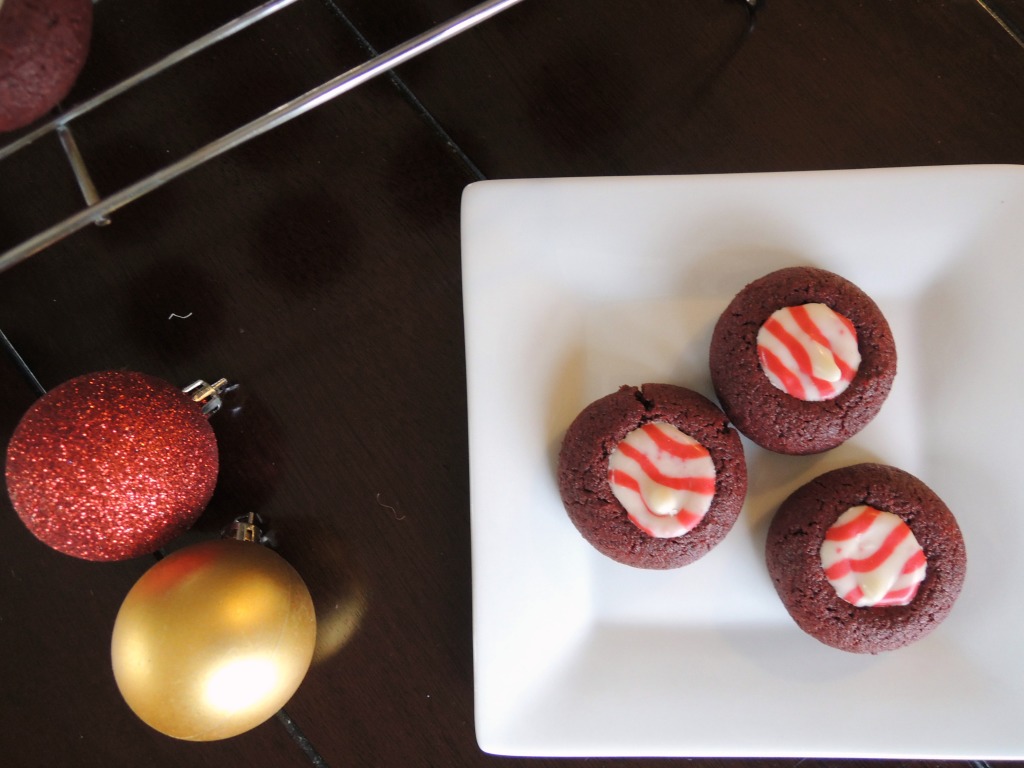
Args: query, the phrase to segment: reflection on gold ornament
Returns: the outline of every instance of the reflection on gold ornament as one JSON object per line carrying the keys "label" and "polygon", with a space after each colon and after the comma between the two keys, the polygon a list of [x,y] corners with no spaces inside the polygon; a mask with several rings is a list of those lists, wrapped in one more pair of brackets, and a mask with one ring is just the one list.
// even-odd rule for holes
{"label": "reflection on gold ornament", "polygon": [[316,645],[312,663],[315,668],[338,656],[357,633],[369,609],[370,598],[366,573],[361,564],[361,553],[353,550],[347,542],[334,531],[317,526],[314,521],[292,515],[274,523],[274,536],[280,540],[280,553],[303,574],[309,587],[316,611],[317,631]]}
{"label": "reflection on gold ornament", "polygon": [[275,714],[295,692],[309,668],[316,642],[316,621],[310,593],[298,573],[279,554],[257,543],[224,538],[192,546],[165,557],[142,576],[126,597],[115,622],[111,650],[115,680],[128,705],[146,724],[167,735],[185,740],[206,741],[231,737],[255,727]]}
{"label": "reflection on gold ornament", "polygon": [[341,598],[331,606],[325,608],[317,617],[318,631],[313,663],[319,664],[336,655],[350,640],[358,628],[367,610],[367,602],[364,594],[360,592],[351,592]]}
{"label": "reflection on gold ornament", "polygon": [[[359,560],[338,537],[319,531],[317,536],[304,538],[301,550],[288,553],[289,560],[307,574],[316,611],[317,633],[313,664],[318,665],[337,655],[348,643],[358,630],[368,609],[368,599],[365,575],[359,567]],[[293,535],[288,537],[291,541],[298,537]]]}

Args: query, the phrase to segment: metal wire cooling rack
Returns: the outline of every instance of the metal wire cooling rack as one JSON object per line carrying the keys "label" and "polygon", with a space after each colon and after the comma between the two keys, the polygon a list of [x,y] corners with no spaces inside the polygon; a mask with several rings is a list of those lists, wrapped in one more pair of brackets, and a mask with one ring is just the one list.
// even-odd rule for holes
{"label": "metal wire cooling rack", "polygon": [[325,103],[390,70],[515,5],[522,0],[487,0],[333,78],[257,118],[231,131],[180,159],[106,197],[101,197],[92,181],[85,161],[76,143],[71,125],[74,120],[199,52],[255,24],[299,0],[270,0],[198,38],[124,80],[87,100],[70,108],[0,149],[0,162],[50,133],[56,133],[82,193],[85,206],[77,212],[0,255],[0,273],[91,224],[108,225],[110,214],[204,163]]}

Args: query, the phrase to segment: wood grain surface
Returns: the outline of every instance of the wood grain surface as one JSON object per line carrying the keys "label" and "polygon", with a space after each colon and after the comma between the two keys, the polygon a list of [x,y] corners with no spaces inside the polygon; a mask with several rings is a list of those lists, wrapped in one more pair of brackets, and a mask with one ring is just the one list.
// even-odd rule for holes
{"label": "wood grain surface", "polygon": [[[1024,162],[1024,47],[1013,34],[1024,13],[1015,0],[995,2],[1010,31],[976,0],[762,1],[753,15],[741,0],[527,1],[398,69],[211,162],[115,213],[110,227],[89,227],[0,275],[0,328],[44,389],[84,372],[112,368],[138,369],[180,384],[223,376],[240,385],[213,421],[221,451],[221,479],[207,513],[175,547],[209,537],[234,516],[254,510],[271,523],[281,552],[310,583],[321,629],[317,661],[283,715],[234,740],[198,745],[164,738],[135,719],[116,692],[109,661],[109,635],[120,600],[150,562],[86,563],[52,552],[27,533],[3,495],[0,505],[0,763],[6,766],[487,766],[521,762],[482,754],[474,737],[465,360],[460,273],[459,208],[463,187],[480,178],[709,173]],[[279,104],[472,5],[466,0],[303,0],[74,123],[76,137],[101,194],[110,194]],[[97,4],[92,52],[68,105],[81,100],[256,4],[254,0],[103,0]],[[0,162],[0,253],[78,209],[79,194],[54,137]],[[0,434],[4,443],[37,392],[22,366],[6,348],[0,356]],[[536,766],[656,766],[665,760],[537,760]],[[824,766],[826,760],[694,761],[690,765]]]}

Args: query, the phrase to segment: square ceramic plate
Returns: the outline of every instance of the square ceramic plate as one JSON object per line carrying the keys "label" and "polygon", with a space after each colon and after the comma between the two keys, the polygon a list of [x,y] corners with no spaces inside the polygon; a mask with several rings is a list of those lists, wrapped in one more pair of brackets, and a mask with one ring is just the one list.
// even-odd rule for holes
{"label": "square ceramic plate", "polygon": [[[469,186],[463,199],[463,264],[470,432],[476,728],[481,749],[497,754],[545,756],[746,756],[1024,758],[1024,609],[1024,483],[1024,416],[1021,299],[1024,283],[1024,170],[1010,165],[721,176],[489,181]],[[798,263],[840,272],[875,298],[893,328],[900,361],[894,389],[877,419],[844,446],[813,458],[776,456],[745,442],[751,489],[741,518],[726,540],[701,561],[674,572],[645,572],[608,561],[583,541],[562,510],[555,478],[556,455],[564,430],[582,407],[623,384],[674,382],[713,397],[706,358],[712,327],[731,297],[748,282],[774,269]],[[944,498],[962,525],[970,561],[965,588],[948,621],[921,642],[889,654],[864,657],[830,649],[800,632],[778,600],[763,565],[763,545],[771,513],[788,493],[822,471],[866,460],[894,464],[920,477]]]}

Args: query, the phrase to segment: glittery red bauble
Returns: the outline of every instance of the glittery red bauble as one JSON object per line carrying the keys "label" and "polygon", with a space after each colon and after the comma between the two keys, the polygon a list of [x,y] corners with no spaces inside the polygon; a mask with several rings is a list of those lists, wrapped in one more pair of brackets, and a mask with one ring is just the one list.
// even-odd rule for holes
{"label": "glittery red bauble", "polygon": [[218,454],[215,436],[199,405],[168,382],[143,374],[110,370],[78,377],[51,390],[31,407],[18,424],[7,449],[6,484],[15,509],[34,536],[58,551],[88,560],[121,560],[154,552],[191,526],[206,506],[214,490],[218,469]]}

